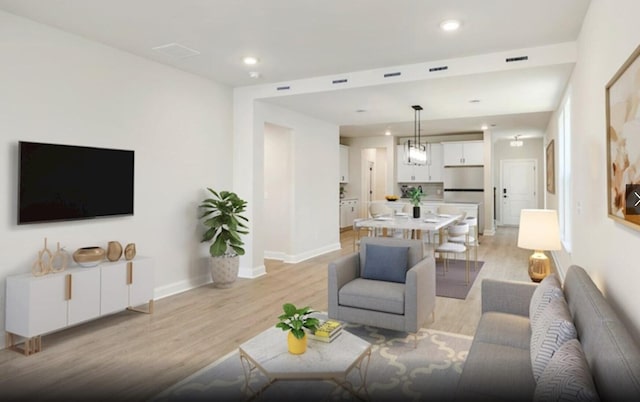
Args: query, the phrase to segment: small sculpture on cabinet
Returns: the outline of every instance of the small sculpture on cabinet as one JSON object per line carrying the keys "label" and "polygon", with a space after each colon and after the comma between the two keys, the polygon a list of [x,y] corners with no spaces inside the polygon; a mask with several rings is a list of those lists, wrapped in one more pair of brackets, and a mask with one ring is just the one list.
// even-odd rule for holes
{"label": "small sculpture on cabinet", "polygon": [[57,245],[57,249],[50,259],[50,271],[55,273],[64,271],[68,265],[69,255],[64,249],[60,247],[60,243],[58,241]]}
{"label": "small sculpture on cabinet", "polygon": [[123,249],[122,250],[122,245],[117,241],[110,241],[108,242],[107,253],[107,259],[112,262],[115,261],[119,260],[122,255]]}
{"label": "small sculpture on cabinet", "polygon": [[136,248],[135,243],[130,243],[126,245],[124,253],[125,257],[125,258],[127,261],[131,260],[135,257],[136,253]]}
{"label": "small sculpture on cabinet", "polygon": [[37,260],[33,263],[32,268],[32,274],[35,276],[40,276],[45,275],[51,271],[51,263],[53,255],[47,246],[47,237],[44,240],[44,248],[38,252],[38,256]]}

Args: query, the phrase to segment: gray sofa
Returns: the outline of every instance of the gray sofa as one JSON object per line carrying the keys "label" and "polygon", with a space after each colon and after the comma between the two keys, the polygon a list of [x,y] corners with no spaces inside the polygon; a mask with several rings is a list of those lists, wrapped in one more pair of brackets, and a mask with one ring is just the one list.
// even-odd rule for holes
{"label": "gray sofa", "polygon": [[[567,400],[640,401],[640,349],[623,324],[586,272],[579,266],[570,266],[563,285],[554,290],[554,281],[560,282],[556,276],[546,278],[540,285],[530,283],[487,280],[482,281],[482,315],[461,375],[456,395],[460,401],[492,400]],[[558,315],[566,314],[568,320],[558,320]],[[562,340],[564,336],[577,339]],[[561,313],[548,312],[555,309]],[[551,314],[556,318],[547,318]]]}
{"label": "gray sofa", "polygon": [[[435,261],[432,255],[423,259],[423,246],[420,240],[399,239],[386,237],[362,237],[359,252],[343,256],[328,265],[328,316],[333,319],[411,333],[415,333],[427,322],[430,315],[433,317],[436,299],[435,284]],[[380,245],[394,247],[408,247],[408,262],[405,283],[390,282],[362,278],[362,272],[367,260],[368,245]]]}

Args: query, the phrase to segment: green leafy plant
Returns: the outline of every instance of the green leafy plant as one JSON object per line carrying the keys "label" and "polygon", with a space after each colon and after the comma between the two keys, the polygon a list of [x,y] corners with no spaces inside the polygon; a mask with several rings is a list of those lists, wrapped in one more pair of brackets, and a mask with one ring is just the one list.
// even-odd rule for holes
{"label": "green leafy plant", "polygon": [[420,206],[422,192],[419,188],[415,188],[411,190],[409,194],[410,198],[410,202],[414,205],[412,206]]}
{"label": "green leafy plant", "polygon": [[212,197],[205,199],[199,207],[203,212],[199,219],[204,219],[203,223],[208,229],[203,235],[202,242],[212,242],[209,250],[211,257],[218,257],[222,256],[231,257],[238,255],[244,255],[245,251],[243,247],[244,244],[239,236],[242,234],[248,234],[248,227],[244,224],[249,220],[240,214],[245,212],[247,202],[238,197],[236,193],[227,191],[217,192],[208,187],[208,191],[212,194]]}
{"label": "green leafy plant", "polygon": [[308,307],[298,309],[296,306],[290,303],[283,304],[283,308],[284,313],[278,317],[279,323],[275,326],[285,331],[291,331],[297,339],[301,339],[305,336],[304,328],[313,331],[317,328],[320,322],[317,318],[311,317],[309,315],[315,312]]}

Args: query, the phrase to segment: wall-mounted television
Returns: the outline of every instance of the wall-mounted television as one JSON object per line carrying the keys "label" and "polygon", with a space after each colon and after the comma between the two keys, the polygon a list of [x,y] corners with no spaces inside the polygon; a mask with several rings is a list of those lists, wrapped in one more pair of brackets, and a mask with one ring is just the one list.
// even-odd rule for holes
{"label": "wall-mounted television", "polygon": [[62,145],[20,141],[19,146],[19,175],[18,224],[73,220],[112,216],[134,215],[134,151],[130,150],[108,149],[82,146]]}

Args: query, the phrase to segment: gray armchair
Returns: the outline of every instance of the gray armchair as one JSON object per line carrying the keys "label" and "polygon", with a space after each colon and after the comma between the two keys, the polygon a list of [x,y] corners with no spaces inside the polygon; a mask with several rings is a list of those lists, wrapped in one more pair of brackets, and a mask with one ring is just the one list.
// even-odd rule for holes
{"label": "gray armchair", "polygon": [[[432,255],[423,259],[423,246],[420,240],[412,240],[383,237],[362,237],[359,252],[344,256],[328,265],[328,316],[333,319],[411,333],[415,334],[423,325],[431,314],[435,318],[434,312],[436,296],[435,291],[435,261]],[[409,248],[405,283],[362,278],[367,256],[368,245],[378,245],[400,247],[405,246]]]}

